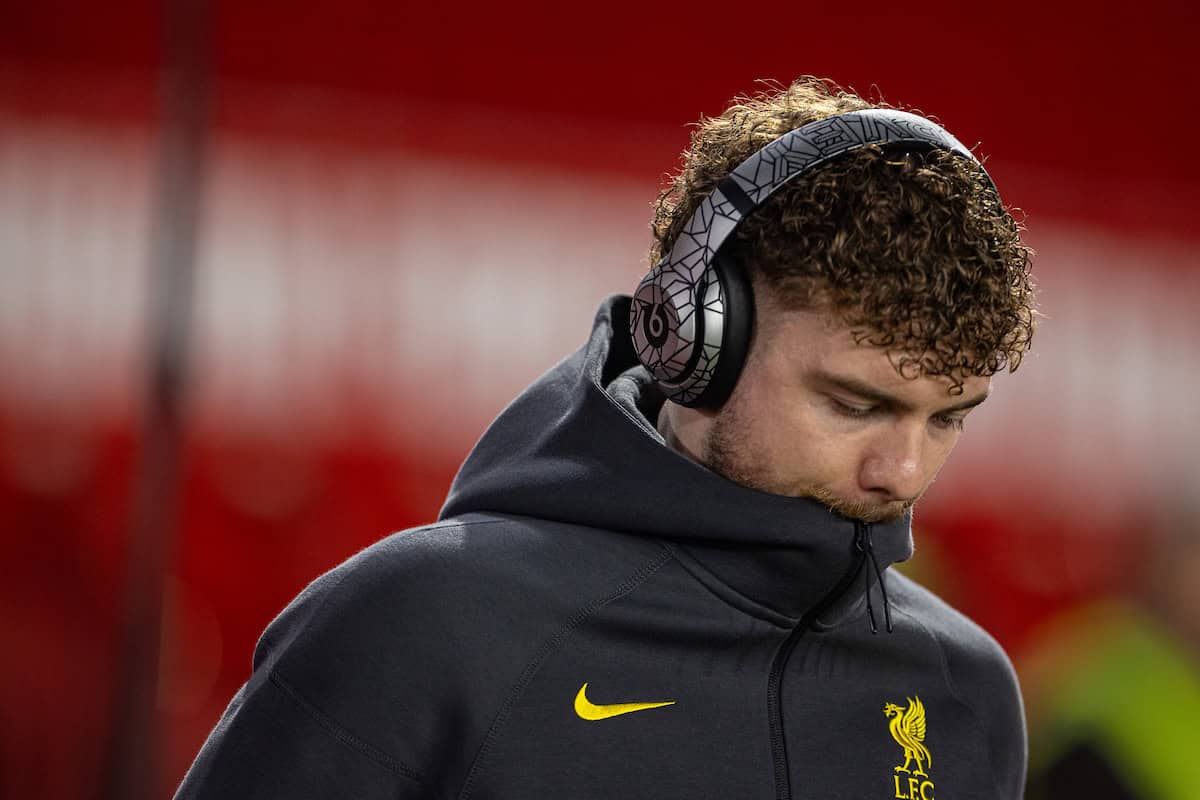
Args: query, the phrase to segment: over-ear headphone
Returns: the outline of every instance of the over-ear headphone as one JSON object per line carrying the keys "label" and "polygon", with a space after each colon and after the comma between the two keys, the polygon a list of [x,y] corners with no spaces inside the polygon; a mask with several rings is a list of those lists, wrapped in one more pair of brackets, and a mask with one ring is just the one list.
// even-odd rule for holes
{"label": "over-ear headphone", "polygon": [[940,148],[970,160],[983,169],[971,152],[943,128],[917,114],[887,109],[865,109],[822,119],[785,133],[743,161],[704,198],[679,235],[671,249],[642,280],[633,297],[629,328],[638,359],[650,372],[667,398],[686,406],[720,407],[732,392],[746,359],[754,317],[753,294],[748,278],[736,260],[720,252],[740,221],[765,201],[774,191],[800,174],[844,154],[875,144],[912,153]]}

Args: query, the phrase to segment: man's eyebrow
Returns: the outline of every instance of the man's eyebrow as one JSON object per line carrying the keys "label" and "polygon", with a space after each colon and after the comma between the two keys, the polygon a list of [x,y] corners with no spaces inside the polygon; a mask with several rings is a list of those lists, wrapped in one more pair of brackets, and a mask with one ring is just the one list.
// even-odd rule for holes
{"label": "man's eyebrow", "polygon": [[984,402],[989,397],[989,391],[985,390],[982,394],[941,410],[936,413],[943,414],[968,410],[977,406]]}
{"label": "man's eyebrow", "polygon": [[[813,371],[812,376],[817,382],[840,389],[861,398],[901,412],[911,412],[915,409],[909,402],[881,391],[876,388],[851,377],[838,375],[821,370]],[[990,393],[986,390],[981,394],[939,410],[936,414],[944,414],[967,410],[979,405],[987,399]]]}

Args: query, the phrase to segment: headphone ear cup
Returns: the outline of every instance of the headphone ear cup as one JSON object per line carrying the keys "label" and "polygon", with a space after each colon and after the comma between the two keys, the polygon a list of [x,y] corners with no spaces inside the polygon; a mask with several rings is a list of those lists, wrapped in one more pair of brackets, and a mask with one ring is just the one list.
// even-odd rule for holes
{"label": "headphone ear cup", "polygon": [[726,402],[736,385],[746,361],[754,326],[755,310],[752,286],[736,255],[723,253],[719,251],[713,261],[714,272],[721,284],[723,300],[722,338],[720,352],[711,380],[703,392],[691,403],[686,405],[716,409]]}

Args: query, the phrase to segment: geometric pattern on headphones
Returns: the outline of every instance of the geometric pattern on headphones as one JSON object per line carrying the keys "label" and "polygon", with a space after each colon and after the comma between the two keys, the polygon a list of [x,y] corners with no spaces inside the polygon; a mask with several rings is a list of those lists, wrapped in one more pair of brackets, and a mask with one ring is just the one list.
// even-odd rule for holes
{"label": "geometric pattern on headphones", "polygon": [[[704,263],[697,261],[690,264],[677,262],[672,267],[661,261],[653,279],[643,281],[633,299],[630,322],[634,345],[640,362],[650,371],[670,398],[684,404],[692,403],[710,383],[719,360],[726,306],[723,287],[720,281],[704,277],[703,272],[712,270]],[[685,374],[688,379],[676,386],[672,378]],[[698,309],[696,299],[701,290],[704,294]]]}
{"label": "geometric pattern on headphones", "polygon": [[714,265],[717,252],[743,218],[794,177],[843,154],[870,145],[901,145],[913,149],[945,149],[979,164],[972,153],[945,129],[918,115],[891,109],[865,109],[818,120],[783,134],[745,160],[704,199],[684,227],[669,252],[642,281],[633,299],[630,330],[638,357],[656,379],[668,398],[685,405],[693,405],[710,383],[719,360],[726,313],[722,283]]}
{"label": "geometric pattern on headphones", "polygon": [[888,109],[866,109],[816,121],[784,134],[764,147],[732,171],[731,176],[749,197],[754,206],[761,204],[770,194],[796,175],[849,151],[868,145],[906,144],[926,148],[934,147],[947,150],[977,162],[973,154],[947,131],[925,118],[906,112]]}

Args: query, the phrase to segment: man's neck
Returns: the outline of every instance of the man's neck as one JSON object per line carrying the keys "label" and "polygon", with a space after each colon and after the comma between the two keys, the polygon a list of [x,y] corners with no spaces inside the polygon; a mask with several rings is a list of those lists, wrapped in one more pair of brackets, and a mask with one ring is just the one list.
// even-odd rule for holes
{"label": "man's neck", "polygon": [[682,408],[669,401],[663,403],[656,421],[656,428],[664,440],[667,446],[698,464],[705,464],[698,454],[686,446],[677,433],[674,417]]}

